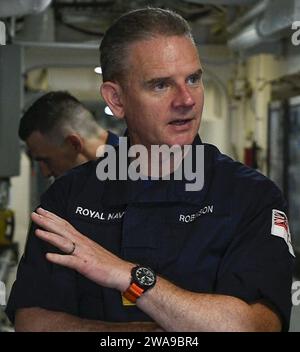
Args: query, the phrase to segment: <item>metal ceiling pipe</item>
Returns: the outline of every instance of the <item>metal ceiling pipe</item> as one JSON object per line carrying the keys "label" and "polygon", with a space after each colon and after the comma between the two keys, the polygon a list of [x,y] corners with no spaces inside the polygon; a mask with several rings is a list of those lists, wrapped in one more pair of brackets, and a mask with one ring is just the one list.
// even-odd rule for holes
{"label": "metal ceiling pipe", "polygon": [[46,10],[38,14],[34,14],[25,16],[23,28],[21,32],[16,35],[15,39],[27,41],[44,42],[53,42],[55,39],[55,24],[54,13],[53,8],[47,8]]}
{"label": "metal ceiling pipe", "polygon": [[1,0],[0,7],[0,18],[16,16],[22,16],[30,14],[35,14],[39,13],[43,11],[51,4],[52,0],[25,0],[27,1],[21,0]]}
{"label": "metal ceiling pipe", "polygon": [[253,19],[259,15],[263,12],[264,12],[267,7],[269,0],[265,0],[261,2],[260,2],[256,5],[243,16],[236,20],[234,23],[227,27],[227,31],[230,33],[233,33],[237,31],[241,26],[246,24],[246,23],[251,21]]}
{"label": "metal ceiling pipe", "polygon": [[257,30],[260,36],[267,37],[279,35],[284,30],[291,27],[293,22],[299,20],[300,16],[300,0],[285,0],[283,7],[282,0],[272,0],[268,5],[261,20],[257,22]]}
{"label": "metal ceiling pipe", "polygon": [[255,23],[252,23],[238,33],[239,34],[228,40],[228,46],[235,51],[242,50],[244,50],[250,47],[252,47],[261,43],[262,39],[260,35],[259,35],[257,31],[257,27]]}
{"label": "metal ceiling pipe", "polygon": [[262,14],[255,19],[248,25],[242,29],[228,41],[228,45],[232,50],[241,51],[265,43],[271,43],[277,41],[282,37],[282,31],[290,27],[293,21],[298,19],[300,15],[300,0],[285,0],[285,5],[283,8],[281,0],[273,0],[272,2],[268,2],[268,5]]}

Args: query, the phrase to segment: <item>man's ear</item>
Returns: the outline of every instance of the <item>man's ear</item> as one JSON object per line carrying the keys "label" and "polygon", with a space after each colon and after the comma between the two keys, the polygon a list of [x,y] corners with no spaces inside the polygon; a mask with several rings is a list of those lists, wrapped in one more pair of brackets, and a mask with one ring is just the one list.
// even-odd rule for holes
{"label": "man's ear", "polygon": [[100,89],[100,92],[103,98],[109,107],[115,117],[120,119],[124,118],[125,113],[123,104],[122,99],[122,90],[121,86],[117,83],[111,82],[112,81],[107,81],[102,84],[102,85]]}
{"label": "man's ear", "polygon": [[83,141],[81,137],[79,135],[75,134],[71,134],[67,136],[66,136],[65,140],[67,141],[72,148],[73,149],[74,149],[76,153],[81,153],[83,149]]}

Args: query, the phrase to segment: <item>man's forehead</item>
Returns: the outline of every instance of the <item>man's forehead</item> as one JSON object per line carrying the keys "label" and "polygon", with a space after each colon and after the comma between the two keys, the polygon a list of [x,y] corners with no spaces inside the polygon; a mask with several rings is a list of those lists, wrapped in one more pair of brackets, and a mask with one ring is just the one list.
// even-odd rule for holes
{"label": "man's forehead", "polygon": [[132,43],[129,49],[129,62],[130,62],[139,68],[141,65],[146,68],[156,66],[159,70],[160,64],[176,64],[178,62],[186,64],[191,63],[201,65],[197,48],[191,39],[184,36],[174,36],[170,37],[157,37],[147,40],[143,40]]}
{"label": "man's forehead", "polygon": [[26,142],[30,149],[33,149],[34,146],[46,145],[50,145],[52,144],[49,138],[46,134],[39,132],[41,131],[35,130],[37,131],[34,131],[27,137]]}
{"label": "man's forehead", "polygon": [[197,49],[191,39],[184,36],[174,36],[172,37],[158,37],[148,40],[144,40],[134,43],[133,44],[130,51],[129,62],[132,65],[131,70],[128,70],[129,76],[133,79],[138,75],[144,82],[154,78],[165,77],[170,77],[176,75],[189,75],[200,69],[202,70]]}
{"label": "man's forehead", "polygon": [[45,135],[38,131],[33,131],[30,135],[26,140],[26,146],[28,153],[31,157],[35,159],[39,158],[43,158],[49,151],[53,149],[53,145],[49,140],[46,135]]}
{"label": "man's forehead", "polygon": [[[151,48],[151,45],[158,45],[160,44],[163,48],[167,48],[169,45],[169,43],[174,42],[174,40],[178,42],[179,40],[181,43],[185,43],[188,44],[191,48],[193,47],[197,52],[197,48],[194,41],[189,37],[184,35],[155,35],[155,36],[143,39],[141,39],[134,41],[128,46],[129,52],[129,53],[133,51],[134,51],[140,47],[144,48],[143,49],[148,47]],[[156,54],[156,52],[153,53]]]}

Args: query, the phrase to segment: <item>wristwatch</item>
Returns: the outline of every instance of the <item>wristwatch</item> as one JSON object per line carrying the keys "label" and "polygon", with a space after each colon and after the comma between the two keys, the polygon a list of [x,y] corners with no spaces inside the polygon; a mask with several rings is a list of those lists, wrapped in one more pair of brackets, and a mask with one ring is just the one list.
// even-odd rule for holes
{"label": "wristwatch", "polygon": [[131,281],[130,285],[127,290],[123,293],[123,297],[124,297],[128,300],[133,303],[136,303],[136,300],[145,292],[155,286],[156,280],[156,274],[151,268],[139,265],[137,266],[133,267],[131,271]]}

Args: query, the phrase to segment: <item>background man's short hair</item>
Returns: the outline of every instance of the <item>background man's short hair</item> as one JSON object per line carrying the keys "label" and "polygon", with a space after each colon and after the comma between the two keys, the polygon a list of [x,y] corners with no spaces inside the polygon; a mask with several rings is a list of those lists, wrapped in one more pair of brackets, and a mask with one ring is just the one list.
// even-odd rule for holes
{"label": "background man's short hair", "polygon": [[130,44],[142,40],[147,40],[159,35],[170,36],[178,35],[179,36],[186,36],[193,40],[190,26],[186,20],[174,11],[157,8],[149,8],[151,7],[128,12],[120,17],[107,31],[104,36],[100,45],[100,62],[102,69],[103,81],[121,81],[126,79],[126,65],[127,51]]}
{"label": "background man's short hair", "polygon": [[50,136],[56,134],[55,139],[63,137],[64,132],[77,132],[88,138],[99,131],[99,127],[90,111],[76,98],[66,91],[53,91],[44,95],[35,101],[24,114],[20,122],[19,129],[19,136],[22,140],[26,140],[34,131],[38,131],[43,134]]}

